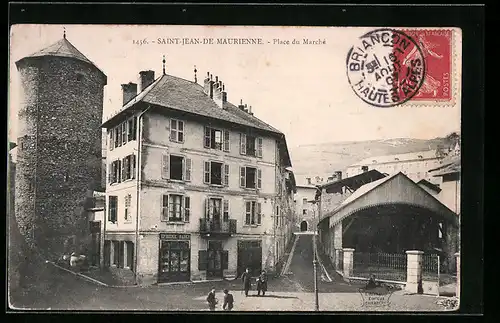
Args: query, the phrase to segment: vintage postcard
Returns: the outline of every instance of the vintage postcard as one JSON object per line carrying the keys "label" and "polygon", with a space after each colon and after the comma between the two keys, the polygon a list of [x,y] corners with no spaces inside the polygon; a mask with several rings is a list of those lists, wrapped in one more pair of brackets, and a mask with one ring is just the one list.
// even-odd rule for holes
{"label": "vintage postcard", "polygon": [[8,216],[9,228],[8,288],[10,308],[24,310],[255,311],[379,311],[402,312],[457,310],[460,305],[460,227],[462,34],[459,28],[357,27],[172,26],[149,25],[21,25],[13,25],[10,32]]}

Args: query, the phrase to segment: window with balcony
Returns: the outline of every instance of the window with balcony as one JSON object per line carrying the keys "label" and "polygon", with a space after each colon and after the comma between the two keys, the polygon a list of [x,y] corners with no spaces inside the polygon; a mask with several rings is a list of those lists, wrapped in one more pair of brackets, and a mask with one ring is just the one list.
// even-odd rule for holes
{"label": "window with balcony", "polygon": [[245,225],[260,225],[261,223],[261,203],[254,201],[246,201],[245,204],[245,210],[246,208],[245,217]]}
{"label": "window with balcony", "polygon": [[257,189],[261,189],[262,187],[262,173],[260,169],[252,167],[240,167],[240,187],[244,188]]}
{"label": "window with balcony", "polygon": [[222,150],[229,153],[230,147],[230,135],[228,130],[223,130],[210,127],[204,127],[204,147],[211,149]]}
{"label": "window with balcony", "polygon": [[176,155],[162,154],[162,179],[166,179],[182,181],[191,181],[191,173],[192,163],[191,159],[182,156]]}
{"label": "window with balcony", "polygon": [[179,120],[171,119],[170,122],[170,140],[174,142],[183,143],[184,141],[184,122]]}
{"label": "window with balcony", "polygon": [[263,148],[263,139],[259,137],[257,137],[250,135],[241,133],[240,136],[240,154],[250,156],[262,158]]}
{"label": "window with balcony", "polygon": [[174,194],[167,194],[162,196],[162,221],[171,222],[189,222],[190,216],[190,197],[182,195]]}

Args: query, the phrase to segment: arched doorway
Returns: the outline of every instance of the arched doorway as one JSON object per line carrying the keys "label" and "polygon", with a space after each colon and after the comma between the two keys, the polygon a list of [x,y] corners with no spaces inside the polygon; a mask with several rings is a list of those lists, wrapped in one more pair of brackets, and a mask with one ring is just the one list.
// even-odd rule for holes
{"label": "arched doorway", "polygon": [[307,231],[307,223],[305,220],[301,222],[300,227],[300,231],[302,232]]}

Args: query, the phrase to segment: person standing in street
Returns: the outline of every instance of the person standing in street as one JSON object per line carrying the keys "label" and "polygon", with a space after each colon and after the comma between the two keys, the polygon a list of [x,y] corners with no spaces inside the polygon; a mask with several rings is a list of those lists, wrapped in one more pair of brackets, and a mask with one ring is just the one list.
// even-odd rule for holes
{"label": "person standing in street", "polygon": [[251,277],[250,273],[249,268],[246,268],[246,269],[242,276],[243,285],[245,293],[245,296],[248,296],[248,293],[251,287]]}
{"label": "person standing in street", "polygon": [[211,311],[215,311],[216,306],[218,302],[215,295],[215,287],[212,287],[206,299],[206,300],[208,304],[210,312]]}
{"label": "person standing in street", "polygon": [[228,289],[224,289],[223,291],[224,293],[224,297],[223,310],[227,311],[231,311],[233,309],[234,301],[233,295],[230,293],[229,293]]}
{"label": "person standing in street", "polygon": [[262,296],[265,296],[265,292],[267,291],[267,281],[266,272],[264,271],[262,271],[260,276],[258,277],[257,284],[258,296],[260,296],[262,291]]}

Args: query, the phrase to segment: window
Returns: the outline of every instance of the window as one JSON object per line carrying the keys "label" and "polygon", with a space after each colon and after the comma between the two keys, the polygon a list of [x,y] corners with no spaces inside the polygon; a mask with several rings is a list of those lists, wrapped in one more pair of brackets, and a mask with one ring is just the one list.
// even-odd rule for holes
{"label": "window", "polygon": [[230,136],[228,130],[221,130],[209,127],[205,127],[204,140],[204,147],[207,148],[221,150],[229,152],[230,148]]}
{"label": "window", "polygon": [[184,122],[179,120],[171,119],[170,122],[170,140],[176,142],[180,142],[180,143],[184,142]]}
{"label": "window", "polygon": [[79,73],[77,73],[76,76],[76,80],[80,82],[83,81],[83,75]]}
{"label": "window", "polygon": [[125,210],[124,219],[125,221],[129,221],[131,217],[130,211],[131,201],[131,195],[129,194],[125,196]]}
{"label": "window", "polygon": [[69,178],[69,174],[70,173],[66,172],[64,174],[64,182],[68,182]]}
{"label": "window", "polygon": [[279,226],[280,212],[279,213],[280,209],[278,204],[276,207],[275,220],[275,226]]}
{"label": "window", "polygon": [[112,241],[113,245],[113,265],[119,267],[120,257],[120,241]]}
{"label": "window", "polygon": [[264,139],[253,136],[245,134],[241,133],[243,134],[240,134],[240,154],[245,155],[258,157],[262,157],[262,152],[263,140]]}
{"label": "window", "polygon": [[115,160],[110,164],[109,177],[109,183],[111,184],[121,182],[121,174],[122,170],[121,165],[121,160]]}
{"label": "window", "polygon": [[254,201],[247,201],[246,204],[245,225],[260,225],[261,223],[261,203]]}
{"label": "window", "polygon": [[307,215],[307,209],[303,209],[303,215]]}
{"label": "window", "polygon": [[135,178],[136,165],[135,164],[135,155],[129,155],[124,158],[123,159],[121,165],[122,169],[121,170],[121,176],[122,181]]}
{"label": "window", "polygon": [[229,182],[229,165],[218,162],[210,161],[206,161],[204,164],[204,184],[221,185],[228,186]]}
{"label": "window", "polygon": [[117,222],[117,209],[118,203],[117,196],[109,196],[109,208],[108,221],[115,223]]}
{"label": "window", "polygon": [[363,172],[369,171],[368,170],[368,166],[362,166],[361,168]]}
{"label": "window", "polygon": [[303,202],[302,202],[305,206],[307,203],[307,198],[303,198]]}
{"label": "window", "polygon": [[190,181],[191,179],[191,171],[192,163],[191,159],[180,156],[164,154],[162,156],[162,178],[165,179],[177,180]]}
{"label": "window", "polygon": [[128,120],[128,141],[136,140],[136,133],[137,129],[136,128],[137,123],[137,119],[138,118],[134,117]]}
{"label": "window", "polygon": [[126,122],[125,122],[121,124],[122,143],[122,145],[125,145],[127,142],[128,136],[127,127],[128,123]]}
{"label": "window", "polygon": [[114,133],[115,133],[114,129],[110,129],[109,131],[108,129],[109,137],[109,150],[111,151],[113,150],[115,146],[114,137]]}
{"label": "window", "polygon": [[240,187],[247,188],[256,189],[254,188],[261,189],[262,185],[262,175],[261,170],[256,168],[250,167],[240,167]]}
{"label": "window", "polygon": [[223,200],[220,198],[208,198],[206,201],[205,218],[209,220],[220,221],[222,217]]}
{"label": "window", "polygon": [[190,197],[181,195],[173,194],[168,195],[162,195],[162,221],[175,222],[189,222],[190,212]]}

